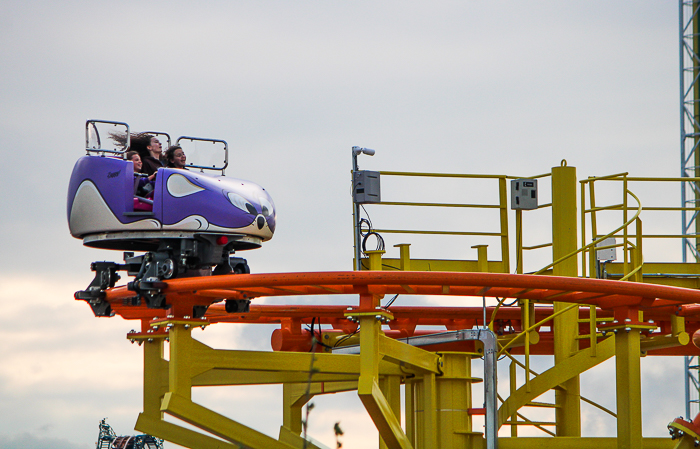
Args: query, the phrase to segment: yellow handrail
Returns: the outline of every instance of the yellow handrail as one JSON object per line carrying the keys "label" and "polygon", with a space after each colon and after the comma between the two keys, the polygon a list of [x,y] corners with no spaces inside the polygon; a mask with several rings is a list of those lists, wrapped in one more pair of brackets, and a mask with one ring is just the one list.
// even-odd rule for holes
{"label": "yellow handrail", "polygon": [[[501,348],[498,353],[498,356],[501,356],[505,350],[509,348],[514,342],[518,340],[527,333],[528,333],[559,315],[560,315],[574,308],[580,306],[580,304],[576,303],[571,305],[570,305],[563,309],[556,312],[537,323],[536,323],[520,333],[514,338],[509,341],[506,345],[502,346],[498,343]],[[493,330],[492,323],[493,325],[493,317],[492,321],[489,325],[489,329]],[[503,302],[499,302],[499,306]],[[496,311],[494,310],[494,316]]]}
{"label": "yellow handrail", "polygon": [[[581,400],[609,414],[614,417],[618,417],[616,413],[593,401],[580,395]],[[510,354],[506,352],[504,355],[507,357],[517,365],[526,370],[526,372],[537,376],[541,374],[531,369],[525,367],[525,365]],[[500,394],[498,397],[501,402],[504,402]]]}
{"label": "yellow handrail", "polygon": [[551,263],[534,273],[535,275],[540,274],[557,264],[565,260],[593,247],[598,243],[610,237],[629,226],[632,222],[638,218],[642,210],[641,202],[638,197],[628,190],[625,192],[630,195],[637,201],[638,205],[636,214],[629,220],[625,221],[625,223],[613,231],[572,252]]}

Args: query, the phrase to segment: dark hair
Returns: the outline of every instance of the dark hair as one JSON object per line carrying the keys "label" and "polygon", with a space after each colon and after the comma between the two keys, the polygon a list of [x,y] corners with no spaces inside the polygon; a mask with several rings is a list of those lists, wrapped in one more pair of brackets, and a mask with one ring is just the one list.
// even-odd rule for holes
{"label": "dark hair", "polygon": [[151,140],[154,136],[144,133],[132,133],[130,137],[130,147],[126,149],[127,139],[126,133],[118,133],[110,132],[109,134],[111,139],[115,142],[117,146],[122,148],[122,150],[129,150],[138,153],[142,160],[151,155],[150,151],[148,150]]}
{"label": "dark hair", "polygon": [[166,164],[166,167],[175,167],[175,166],[172,160],[174,156],[175,151],[183,148],[179,145],[172,145],[165,151],[164,156]]}
{"label": "dark hair", "polygon": [[128,160],[132,160],[133,156],[139,154],[135,151],[131,150],[125,154],[125,159]]}

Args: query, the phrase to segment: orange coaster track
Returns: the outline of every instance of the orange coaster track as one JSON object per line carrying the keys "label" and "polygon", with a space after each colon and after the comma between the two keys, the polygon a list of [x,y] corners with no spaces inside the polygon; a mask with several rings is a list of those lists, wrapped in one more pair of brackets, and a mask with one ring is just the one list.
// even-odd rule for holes
{"label": "orange coaster track", "polygon": [[[141,331],[127,334],[130,340],[144,345],[144,407],[135,429],[191,448],[238,447],[291,449],[314,446],[302,441],[302,407],[313,395],[355,390],[379,432],[383,447],[400,449],[525,448],[674,447],[670,439],[642,438],[640,360],[643,354],[676,355],[700,354],[688,336],[700,327],[700,290],[631,282],[565,277],[463,272],[395,272],[367,271],[228,275],[168,280],[157,284],[169,305],[168,310],[146,308],[125,286],[108,289],[104,298],[118,316],[142,321]],[[587,438],[560,433],[567,422],[580,426],[579,401],[564,410],[571,415],[559,418],[560,406],[534,401],[550,390],[573,392],[580,402],[578,375],[613,357],[616,361],[617,414],[601,407],[617,420],[617,438]],[[191,401],[192,387],[261,384],[283,384],[283,421],[277,440]],[[221,323],[280,323],[272,335],[272,351],[215,350],[192,338],[192,327]],[[450,296],[457,306],[380,306],[384,295]],[[511,394],[496,405],[495,359],[501,355],[511,357]],[[485,377],[485,397],[494,397],[483,409],[472,407],[471,385],[481,380],[471,377],[471,361],[483,357]],[[252,305],[247,313],[227,313],[222,300],[245,300],[281,296],[292,305]],[[559,331],[573,331],[576,348],[562,356],[556,321],[565,314],[576,314]],[[537,422],[524,418],[519,410],[531,406],[552,408],[557,414],[556,422]],[[435,326],[465,334],[451,340],[446,332],[433,344],[416,348],[408,338],[437,333]],[[555,365],[539,375],[529,368],[529,355],[554,354]],[[304,296],[346,295],[345,304],[309,305]],[[531,425],[550,435],[566,438],[517,438],[517,426]],[[670,424],[674,436],[692,444],[690,423],[682,420]],[[473,428],[472,415],[486,413],[486,438]],[[493,330],[488,348],[479,336],[463,337],[481,330],[485,320]],[[164,413],[192,424],[206,433],[191,431],[164,420]],[[482,297],[497,298],[501,307],[480,308]],[[518,366],[525,369],[525,384],[516,386],[514,373]],[[511,426],[511,439],[495,435],[501,426]],[[209,307],[203,318],[193,319],[193,308]],[[163,358],[166,340],[170,342],[170,359]],[[512,354],[525,354],[524,364],[513,358]],[[406,410],[401,406],[402,384]],[[556,434],[544,427],[556,425]]]}
{"label": "orange coaster track", "polygon": [[[106,296],[116,314],[126,319],[141,319],[147,328],[153,321],[165,318],[190,319],[192,306],[211,306],[203,320],[208,323],[226,322],[277,323],[282,324],[282,335],[273,336],[275,350],[309,350],[311,343],[311,334],[301,332],[301,326],[316,318],[340,332],[352,333],[358,326],[347,320],[347,311],[366,312],[375,309],[362,302],[345,305],[305,305],[301,297],[296,305],[251,305],[249,313],[227,313],[222,304],[215,304],[223,299],[250,299],[266,297],[290,297],[340,295],[404,295],[485,297],[529,300],[543,305],[535,308],[534,320],[538,322],[552,314],[553,308],[547,306],[555,301],[580,304],[581,331],[589,331],[585,322],[593,305],[598,318],[608,318],[611,326],[617,323],[656,325],[658,331],[650,334],[666,335],[672,332],[671,316],[684,317],[687,332],[692,333],[700,327],[700,291],[668,286],[618,281],[551,276],[517,275],[490,273],[415,272],[312,272],[308,273],[250,274],[166,280],[163,291],[172,307],[167,311],[129,305],[134,293],[121,286],[108,290]],[[465,329],[483,325],[483,308],[473,305],[461,307],[391,306],[392,317],[386,335],[396,338],[422,334],[417,326],[444,325],[447,330]],[[520,306],[498,308],[493,321],[494,330],[499,334],[523,331]],[[652,350],[650,354],[676,355],[700,353],[693,344]],[[539,345],[533,345],[533,354],[551,354],[551,329],[546,326]],[[494,307],[486,309],[487,321],[492,317]],[[474,342],[463,343],[464,348],[470,348]],[[644,322],[639,321],[639,311],[643,312]]]}

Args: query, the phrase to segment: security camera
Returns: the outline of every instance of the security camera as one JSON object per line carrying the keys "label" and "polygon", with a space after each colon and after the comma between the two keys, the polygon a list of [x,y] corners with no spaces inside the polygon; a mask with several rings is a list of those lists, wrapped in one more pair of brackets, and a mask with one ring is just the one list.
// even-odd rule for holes
{"label": "security camera", "polygon": [[373,149],[365,148],[357,146],[353,146],[355,147],[352,147],[352,150],[355,155],[358,155],[362,153],[371,156],[375,154],[375,150]]}

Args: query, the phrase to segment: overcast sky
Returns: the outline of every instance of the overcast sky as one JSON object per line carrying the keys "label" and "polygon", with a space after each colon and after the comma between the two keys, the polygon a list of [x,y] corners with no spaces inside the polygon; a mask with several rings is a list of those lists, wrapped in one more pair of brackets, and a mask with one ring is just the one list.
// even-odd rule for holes
{"label": "overcast sky", "polygon": [[[65,209],[67,184],[73,164],[83,153],[85,120],[93,118],[129,122],[133,131],[152,130],[228,140],[231,150],[229,175],[255,181],[270,191],[278,210],[277,233],[262,249],[244,254],[254,272],[345,270],[352,269],[351,205],[349,175],[353,144],[377,149],[375,157],[360,157],[361,169],[526,175],[546,173],[563,159],[577,168],[579,178],[629,171],[636,176],[679,176],[678,5],[661,0],[564,2],[560,1],[351,1],[208,1],[60,1],[5,0],[0,5],[0,149],[7,169],[0,181],[2,190],[0,282],[0,449],[26,448],[81,449],[94,446],[99,419],[107,417],[118,433],[130,434],[141,405],[141,352],[125,340],[125,333],[136,325],[117,318],[98,319],[71,295],[91,282],[90,261],[122,259],[120,253],[86,249],[68,234]],[[247,391],[199,392],[200,399],[273,436],[281,423],[279,389],[273,387]],[[653,407],[645,407],[645,435],[666,436],[665,424],[684,412],[681,359],[645,370],[644,389],[657,391]],[[320,398],[311,434],[331,447],[334,419],[346,427],[345,447],[376,447],[376,436],[366,430],[370,422],[355,396]],[[268,350],[271,328],[221,327],[206,330],[205,340],[232,347]],[[387,184],[387,194],[399,195],[404,190],[470,202],[478,202],[486,187],[447,186],[436,188]],[[439,241],[413,246],[416,254],[476,258],[471,242],[452,244]],[[583,430],[589,435],[614,435],[614,427],[586,411]],[[425,227],[456,229],[468,222],[447,215],[423,218]],[[680,203],[677,187],[650,200],[672,205]],[[402,241],[423,242],[409,237],[387,238],[387,248]],[[252,400],[261,406],[241,411],[235,404]],[[593,390],[614,391],[613,378]],[[667,219],[673,233],[680,228],[680,218]],[[374,221],[392,218],[378,210]]]}

